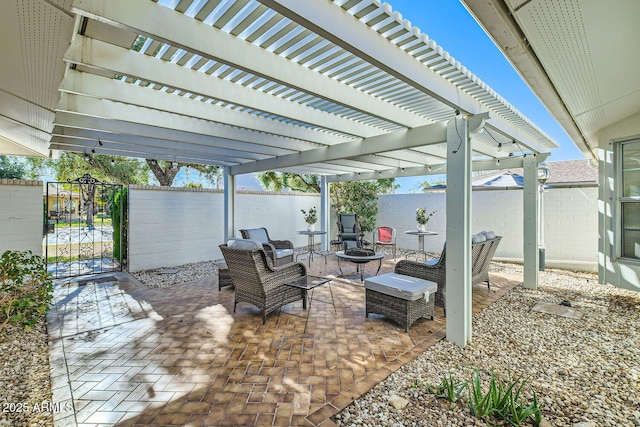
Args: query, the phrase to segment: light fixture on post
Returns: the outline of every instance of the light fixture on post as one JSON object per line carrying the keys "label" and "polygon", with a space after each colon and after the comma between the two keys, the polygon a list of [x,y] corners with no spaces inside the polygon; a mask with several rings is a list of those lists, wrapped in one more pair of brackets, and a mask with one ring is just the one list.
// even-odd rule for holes
{"label": "light fixture on post", "polygon": [[178,168],[178,162],[174,160],[173,162],[172,160],[171,167],[172,165],[172,170],[176,171]]}
{"label": "light fixture on post", "polygon": [[546,251],[544,240],[544,207],[543,203],[544,199],[543,197],[545,184],[550,177],[550,170],[548,166],[543,163],[538,165],[538,189],[539,193],[538,214],[538,239],[539,261],[539,271],[545,271],[545,249]]}
{"label": "light fixture on post", "polygon": [[152,165],[155,166],[157,163],[155,159],[152,159],[148,162]]}

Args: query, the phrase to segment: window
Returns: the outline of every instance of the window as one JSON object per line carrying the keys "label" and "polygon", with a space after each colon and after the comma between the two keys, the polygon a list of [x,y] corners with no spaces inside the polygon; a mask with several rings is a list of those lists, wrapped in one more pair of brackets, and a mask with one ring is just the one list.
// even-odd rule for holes
{"label": "window", "polygon": [[640,141],[632,141],[621,144],[621,162],[622,166],[621,173],[621,196],[620,201],[622,230],[621,255],[626,258],[640,259]]}

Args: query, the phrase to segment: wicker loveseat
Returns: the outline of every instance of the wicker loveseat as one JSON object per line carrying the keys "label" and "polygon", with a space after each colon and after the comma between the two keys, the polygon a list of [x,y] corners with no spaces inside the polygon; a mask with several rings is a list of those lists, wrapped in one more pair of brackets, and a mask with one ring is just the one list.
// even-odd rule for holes
{"label": "wicker loveseat", "polygon": [[275,265],[277,266],[292,262],[294,261],[294,244],[289,240],[275,240],[271,239],[266,228],[255,228],[251,229],[241,229],[240,231],[244,239],[252,239],[260,241],[264,249]]}
{"label": "wicker loveseat", "polygon": [[225,244],[219,246],[227,264],[231,278],[235,287],[234,313],[239,302],[247,302],[261,309],[263,313],[263,324],[266,323],[266,316],[280,307],[299,300],[303,300],[303,308],[306,308],[306,296],[303,290],[285,285],[289,281],[306,276],[306,267],[301,263],[291,263],[280,266],[274,266],[272,261],[267,255],[259,241],[244,239],[231,239]]}
{"label": "wicker loveseat", "polygon": [[[446,299],[446,245],[439,258],[423,263],[406,260],[402,260],[397,263],[395,269],[396,273],[432,281],[437,283],[437,288],[435,304],[444,308]],[[472,245],[471,263],[472,267],[472,285],[485,282],[490,289],[489,275],[488,272],[490,263],[494,255],[502,236],[497,236],[492,232],[482,232],[473,236]]]}

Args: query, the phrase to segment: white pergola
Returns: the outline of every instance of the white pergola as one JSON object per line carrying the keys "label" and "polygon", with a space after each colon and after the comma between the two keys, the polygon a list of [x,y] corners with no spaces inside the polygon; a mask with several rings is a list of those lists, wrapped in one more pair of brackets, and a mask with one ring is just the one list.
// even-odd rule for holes
{"label": "white pergola", "polygon": [[0,154],[48,155],[58,150],[215,165],[225,168],[226,234],[233,236],[236,175],[271,170],[322,176],[321,222],[325,230],[329,228],[328,185],[338,181],[447,173],[447,339],[463,346],[471,339],[470,203],[472,171],[509,167],[525,167],[524,228],[525,287],[537,286],[537,167],[557,145],[514,108],[387,4],[372,0],[57,0],[10,0],[0,6],[4,61],[0,94]]}

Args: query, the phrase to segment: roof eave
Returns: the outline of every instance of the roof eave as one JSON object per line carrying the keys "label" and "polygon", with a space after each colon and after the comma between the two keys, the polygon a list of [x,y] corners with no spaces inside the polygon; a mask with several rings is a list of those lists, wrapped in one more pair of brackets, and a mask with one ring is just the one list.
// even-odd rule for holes
{"label": "roof eave", "polygon": [[532,47],[528,43],[525,35],[506,4],[503,0],[461,0],[464,6],[499,48],[510,63],[545,106],[550,113],[558,122],[567,133],[578,149],[588,158],[598,159],[594,150],[586,141],[583,135],[556,89]]}

